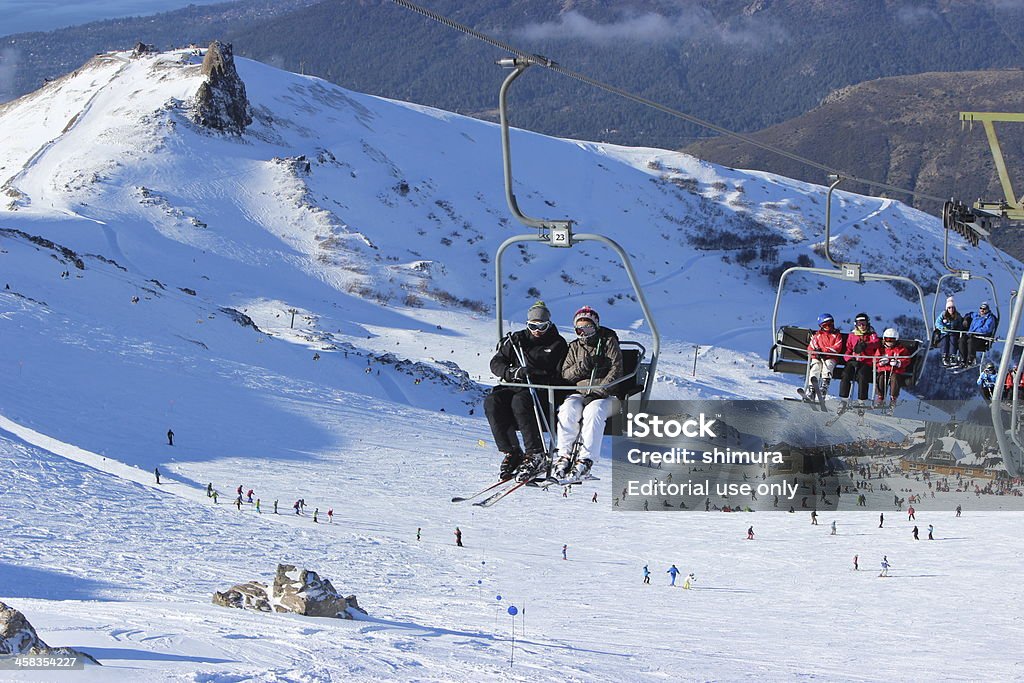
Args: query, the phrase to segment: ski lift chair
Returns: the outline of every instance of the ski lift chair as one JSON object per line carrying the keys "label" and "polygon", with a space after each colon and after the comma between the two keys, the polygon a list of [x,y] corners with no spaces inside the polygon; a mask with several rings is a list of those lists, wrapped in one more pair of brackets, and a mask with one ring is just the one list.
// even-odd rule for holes
{"label": "ski lift chair", "polygon": [[[957,204],[953,202],[946,202],[943,211],[944,239],[943,264],[949,272],[941,276],[938,280],[932,308],[932,321],[937,320],[940,301],[944,301],[942,294],[943,283],[954,278],[966,282],[973,280],[982,280],[988,285],[990,306],[996,321],[996,331],[1000,321],[1000,311],[998,301],[998,294],[993,280],[986,276],[973,274],[968,270],[955,268],[949,264],[949,239],[951,230],[963,235],[964,227],[957,227],[958,221],[962,222],[963,216],[957,212]],[[960,335],[978,336],[983,340],[982,357],[979,363],[979,373],[988,358],[988,354],[998,337],[997,332],[990,336],[979,335],[962,330],[958,332],[958,347]],[[973,312],[969,312],[964,318],[973,317]],[[934,331],[931,346],[935,346]]]}
{"label": "ski lift chair", "polygon": [[[776,372],[805,375],[804,386],[806,386],[810,365],[807,349],[811,336],[816,330],[797,326],[778,326],[778,315],[786,281],[795,272],[805,272],[850,282],[862,283],[871,282],[901,282],[912,286],[918,294],[921,316],[927,340],[931,339],[931,324],[926,315],[923,289],[909,277],[888,274],[863,272],[860,263],[837,262],[830,253],[831,196],[833,191],[843,178],[830,175],[833,180],[827,192],[824,244],[824,255],[834,268],[824,268],[797,266],[789,268],[781,274],[772,317],[772,345],[769,351],[769,368]],[[923,372],[927,362],[928,341],[919,339],[900,339],[908,349],[912,367],[905,387],[913,389]],[[838,357],[834,377],[845,367],[842,357]],[[846,334],[842,333],[845,347]]]}
{"label": "ski lift chair", "polygon": [[[620,419],[609,419],[606,424],[605,434],[620,435],[625,414],[630,410],[645,410],[650,398],[660,347],[660,335],[629,257],[625,250],[613,240],[598,234],[573,232],[573,220],[541,220],[524,215],[520,209],[513,191],[509,124],[507,112],[507,93],[510,86],[536,58],[518,58],[498,60],[499,65],[513,70],[505,79],[499,92],[499,106],[503,153],[505,194],[508,205],[514,217],[526,226],[537,229],[537,234],[522,234],[509,237],[498,248],[494,259],[495,275],[497,337],[499,341],[504,337],[502,255],[514,243],[536,242],[555,248],[572,248],[577,242],[588,241],[600,242],[615,251],[624,267],[652,336],[651,354],[648,359],[646,347],[638,342],[625,340],[619,342],[623,357],[623,377],[607,385],[576,387],[576,389],[604,389],[620,400]],[[546,391],[549,408],[548,424],[553,428],[556,423],[556,392],[569,390],[565,385],[535,385],[531,388]],[[500,383],[504,386],[527,387],[532,385],[517,383]]]}

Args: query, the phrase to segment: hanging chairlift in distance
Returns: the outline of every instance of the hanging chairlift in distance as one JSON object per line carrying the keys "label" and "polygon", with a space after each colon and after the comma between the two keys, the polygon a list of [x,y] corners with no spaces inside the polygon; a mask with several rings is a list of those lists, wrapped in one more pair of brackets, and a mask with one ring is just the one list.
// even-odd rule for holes
{"label": "hanging chairlift in distance", "polygon": [[[513,189],[509,122],[507,112],[507,94],[511,85],[532,63],[527,58],[499,59],[498,65],[513,70],[505,79],[499,92],[499,105],[504,167],[504,183],[506,200],[514,217],[523,224],[538,231],[534,234],[520,234],[507,238],[497,249],[494,260],[495,270],[497,338],[499,345],[504,336],[502,255],[511,245],[523,243],[539,243],[555,248],[572,248],[577,242],[592,241],[602,243],[616,252],[624,267],[652,336],[651,356],[647,359],[647,349],[637,341],[620,341],[623,358],[623,377],[608,385],[577,387],[572,389],[604,389],[619,399],[622,417],[628,412],[645,410],[650,399],[660,347],[660,335],[628,255],[622,247],[611,239],[599,234],[574,232],[572,220],[546,220],[526,216],[519,208]],[[508,383],[502,382],[502,386],[529,387],[547,392],[549,412],[547,425],[555,426],[555,392],[571,390],[566,386]],[[621,420],[608,420],[605,434],[618,433]],[[633,407],[629,408],[632,397],[638,397]]]}
{"label": "hanging chairlift in distance", "polygon": [[[988,286],[992,310],[995,316],[997,329],[1000,319],[998,292],[992,279],[986,276],[972,274],[969,270],[955,268],[949,264],[949,240],[951,231],[965,237],[972,246],[977,246],[980,234],[970,223],[970,214],[960,202],[951,201],[945,203],[943,209],[944,244],[943,257],[943,264],[949,272],[941,276],[938,281],[932,308],[932,321],[938,321],[940,300],[944,302],[942,288],[945,281],[954,279],[966,282],[973,280],[983,280]],[[976,335],[985,342],[981,359],[978,365],[979,375],[999,335],[994,331],[992,336],[984,336],[962,330],[957,333],[957,348],[962,335]],[[933,346],[937,346],[936,331],[932,335]]]}
{"label": "hanging chairlift in distance", "polygon": [[[1024,113],[960,112],[962,126],[980,121],[984,128],[1004,195],[1003,199],[996,201],[977,201],[970,208],[961,202],[947,202],[943,212],[943,221],[976,245],[980,236],[988,236],[998,221],[1000,227],[1024,222],[1024,197],[1016,197],[995,128],[995,123],[1024,123]],[[1024,476],[1024,433],[1022,429],[1022,417],[1020,384],[1024,363],[1019,361],[1014,372],[1008,422],[1001,402],[1005,389],[1003,381],[996,381],[990,405],[990,409],[996,438],[1004,465],[1011,477]],[[1011,298],[1010,321],[1003,344],[997,378],[1004,378],[1009,371],[1016,348],[1024,346],[1024,340],[1018,336],[1024,302],[1024,274],[1022,274],[1016,297]]]}
{"label": "hanging chairlift in distance", "polygon": [[[868,282],[901,282],[912,286],[918,295],[921,317],[927,340],[931,338],[931,324],[926,315],[924,292],[918,284],[908,277],[889,274],[864,272],[860,263],[835,261],[830,252],[831,234],[831,199],[833,191],[843,181],[842,177],[830,176],[831,183],[827,194],[824,242],[824,256],[835,267],[827,268],[796,266],[786,269],[781,275],[771,321],[772,345],[769,352],[769,368],[776,372],[804,375],[804,386],[807,386],[810,365],[807,348],[815,329],[797,326],[778,326],[778,316],[786,281],[793,273],[808,273],[861,284]],[[911,361],[911,369],[906,387],[911,389],[920,377],[926,365],[928,344],[926,340],[901,338],[901,342],[907,347]],[[839,355],[833,376],[838,376],[844,367],[843,356]],[[876,380],[872,374],[872,384]]]}

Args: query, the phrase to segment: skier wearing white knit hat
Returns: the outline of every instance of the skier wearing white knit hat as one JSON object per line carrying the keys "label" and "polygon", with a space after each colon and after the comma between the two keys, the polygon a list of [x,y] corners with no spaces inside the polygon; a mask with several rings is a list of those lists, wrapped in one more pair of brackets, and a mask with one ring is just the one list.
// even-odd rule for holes
{"label": "skier wearing white knit hat", "polygon": [[[568,352],[562,364],[562,376],[569,384],[580,387],[564,401],[558,411],[558,457],[554,464],[553,475],[558,478],[583,479],[599,457],[606,420],[617,409],[617,400],[612,394],[616,388],[609,385],[623,376],[623,363],[618,338],[613,330],[600,326],[600,317],[594,309],[584,306],[575,313],[573,321],[577,338],[570,343]],[[573,446],[578,443],[578,449],[573,454]]]}

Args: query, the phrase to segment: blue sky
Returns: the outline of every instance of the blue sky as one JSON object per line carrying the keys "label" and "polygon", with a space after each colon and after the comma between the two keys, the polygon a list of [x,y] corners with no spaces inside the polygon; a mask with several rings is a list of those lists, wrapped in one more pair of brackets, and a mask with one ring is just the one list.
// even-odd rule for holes
{"label": "blue sky", "polygon": [[45,31],[92,21],[127,16],[153,14],[180,8],[191,4],[200,5],[214,4],[225,0],[71,0],[0,0],[0,35],[33,31]]}

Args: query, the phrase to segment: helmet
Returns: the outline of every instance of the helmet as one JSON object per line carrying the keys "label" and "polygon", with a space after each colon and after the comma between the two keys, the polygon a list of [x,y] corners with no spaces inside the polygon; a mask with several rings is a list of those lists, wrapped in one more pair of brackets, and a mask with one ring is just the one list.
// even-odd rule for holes
{"label": "helmet", "polygon": [[832,315],[828,313],[825,313],[818,316],[817,321],[818,326],[820,327],[826,323],[826,322],[834,324],[834,319]]}
{"label": "helmet", "polygon": [[994,372],[996,368],[995,364],[993,362],[989,362],[985,365],[984,370],[987,372]]}
{"label": "helmet", "polygon": [[899,335],[898,331],[894,328],[887,328],[883,333],[882,338],[885,339],[899,340]]}
{"label": "helmet", "polygon": [[855,316],[855,323],[864,322],[870,325],[870,318],[867,313],[861,312]]}

